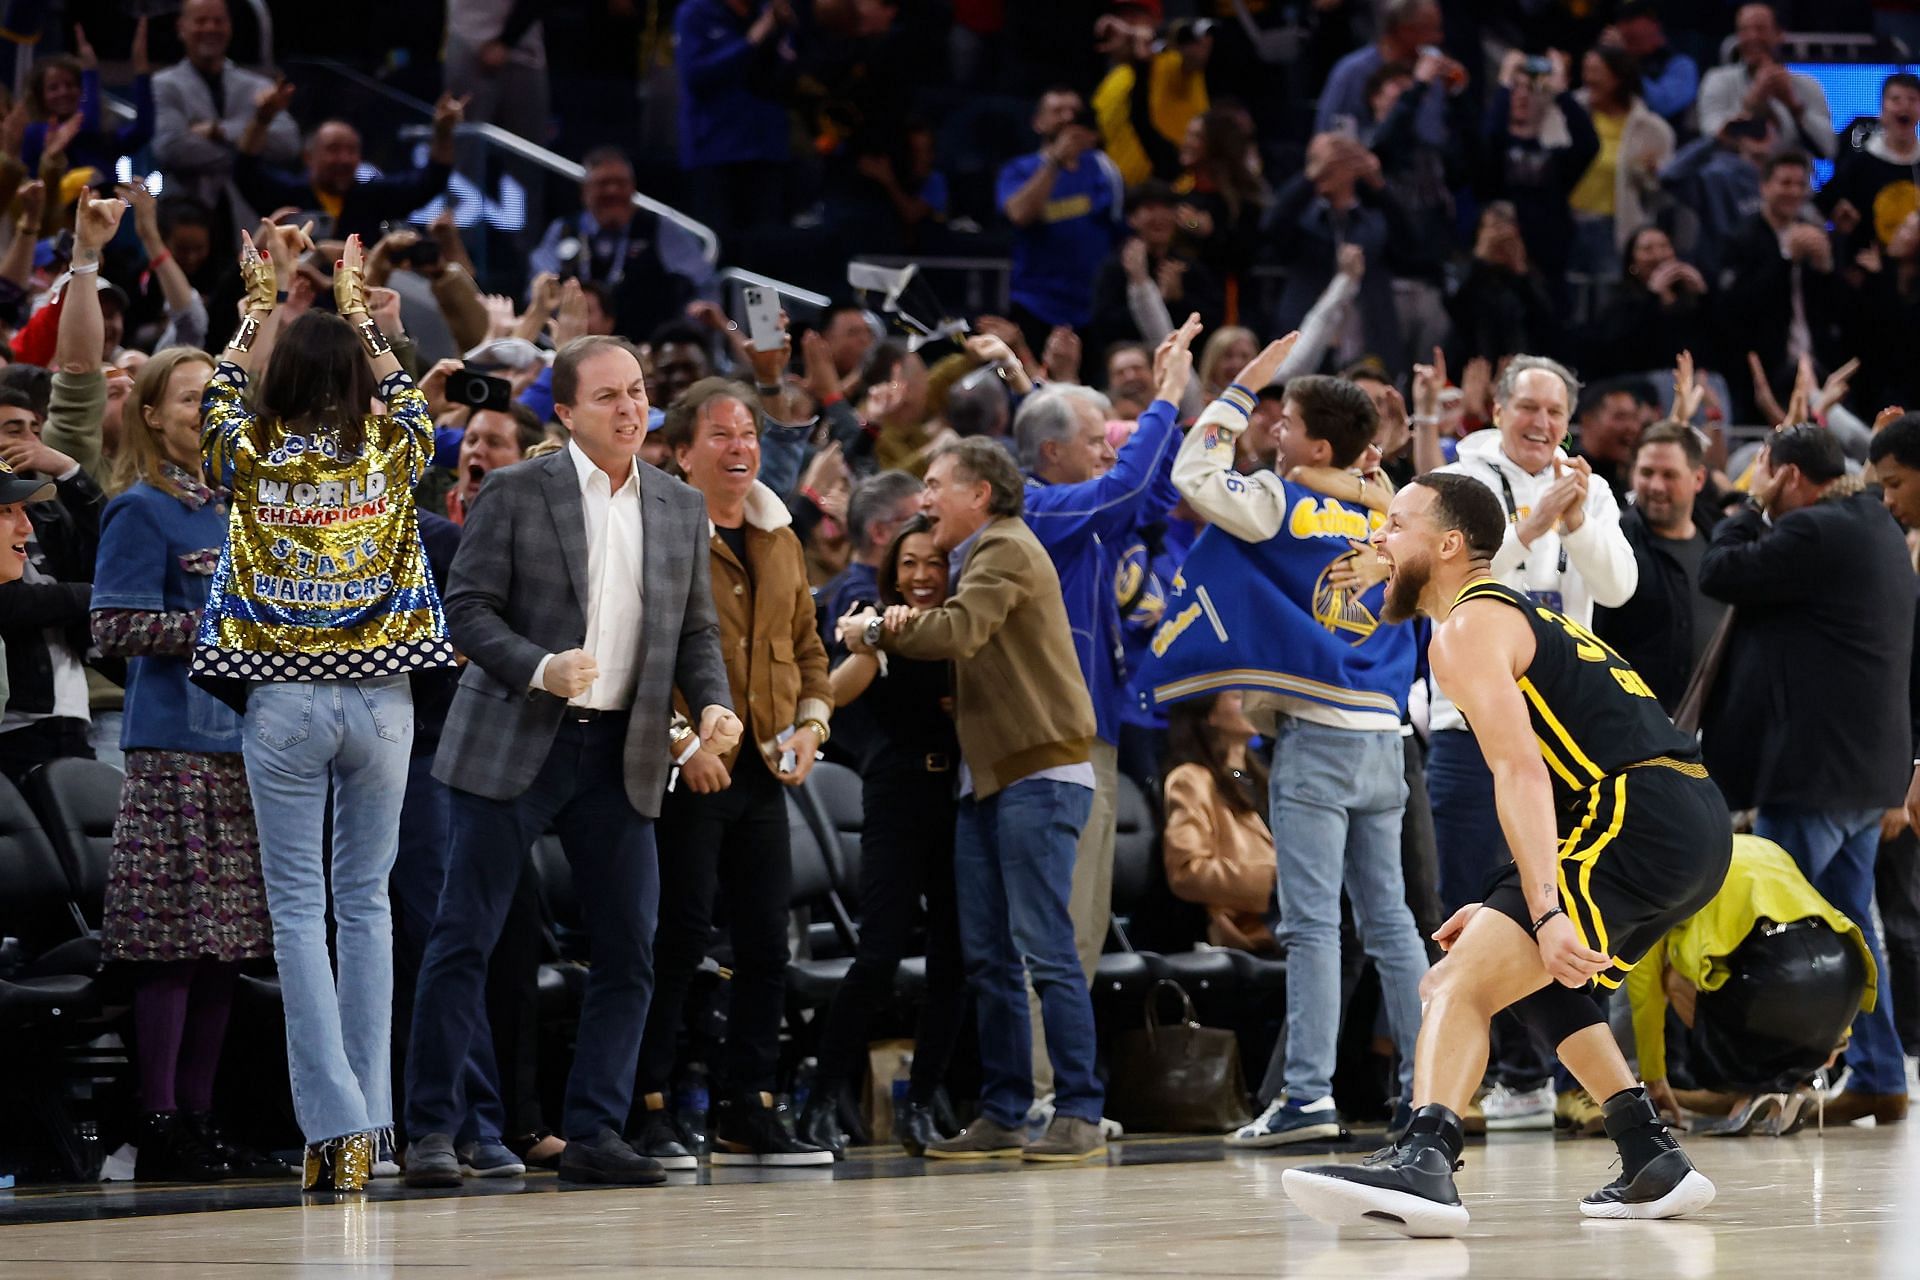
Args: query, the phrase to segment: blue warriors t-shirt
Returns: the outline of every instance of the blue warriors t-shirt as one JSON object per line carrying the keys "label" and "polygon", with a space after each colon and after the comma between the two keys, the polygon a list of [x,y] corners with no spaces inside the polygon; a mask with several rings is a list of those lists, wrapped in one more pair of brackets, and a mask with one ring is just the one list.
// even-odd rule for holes
{"label": "blue warriors t-shirt", "polygon": [[[1039,220],[1014,232],[1010,299],[1051,324],[1084,326],[1091,318],[1094,279],[1122,233],[1123,184],[1118,171],[1103,151],[1084,152],[1075,169],[1058,171],[1049,199]],[[1041,167],[1038,152],[1011,160],[999,173],[995,199],[1003,214],[1008,201]]]}

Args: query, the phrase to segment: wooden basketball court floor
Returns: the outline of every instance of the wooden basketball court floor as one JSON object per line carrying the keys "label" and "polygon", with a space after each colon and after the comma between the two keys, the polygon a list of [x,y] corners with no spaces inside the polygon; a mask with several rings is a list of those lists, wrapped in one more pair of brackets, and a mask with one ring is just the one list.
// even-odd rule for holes
{"label": "wooden basketball court floor", "polygon": [[1695,1139],[1689,1148],[1720,1190],[1717,1202],[1697,1220],[1655,1223],[1583,1221],[1576,1200],[1611,1177],[1612,1147],[1603,1141],[1556,1141],[1547,1134],[1499,1135],[1469,1148],[1459,1184],[1474,1221],[1460,1241],[1409,1241],[1384,1233],[1332,1230],[1300,1216],[1281,1192],[1281,1170],[1310,1157],[1227,1151],[1214,1141],[1149,1138],[1116,1143],[1108,1162],[1093,1166],[941,1165],[864,1152],[831,1170],[704,1172],[656,1189],[563,1189],[550,1174],[449,1192],[413,1192],[384,1181],[367,1197],[302,1199],[290,1182],[139,1190],[128,1186],[0,1193],[0,1277],[138,1277],[142,1280],[196,1280],[232,1276],[525,1276],[683,1273],[690,1277],[1122,1277],[1478,1277],[1685,1280],[1707,1277],[1920,1277],[1920,1127],[1890,1129],[1842,1129],[1783,1138]]}

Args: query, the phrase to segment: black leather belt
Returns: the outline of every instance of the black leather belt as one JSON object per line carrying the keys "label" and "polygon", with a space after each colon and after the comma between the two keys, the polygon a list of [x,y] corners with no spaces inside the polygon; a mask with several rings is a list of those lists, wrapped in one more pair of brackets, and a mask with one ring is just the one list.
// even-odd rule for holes
{"label": "black leather belt", "polygon": [[568,704],[565,708],[563,715],[565,720],[577,723],[591,723],[614,712],[596,708],[581,707]]}

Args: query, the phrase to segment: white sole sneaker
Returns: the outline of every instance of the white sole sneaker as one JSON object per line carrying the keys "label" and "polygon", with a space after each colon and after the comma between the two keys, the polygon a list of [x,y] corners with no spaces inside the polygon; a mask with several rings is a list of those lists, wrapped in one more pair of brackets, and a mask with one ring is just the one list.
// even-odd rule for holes
{"label": "white sole sneaker", "polygon": [[1283,1172],[1282,1187],[1295,1205],[1318,1222],[1337,1227],[1378,1225],[1412,1238],[1453,1238],[1465,1231],[1470,1217],[1464,1205],[1445,1205],[1415,1195],[1324,1176],[1299,1169],[1289,1169]]}
{"label": "white sole sneaker", "polygon": [[[699,1158],[691,1154],[674,1156],[649,1156],[663,1169],[669,1171],[696,1171],[699,1166]],[[647,1155],[643,1150],[642,1155]]]}
{"label": "white sole sneaker", "polygon": [[1681,1217],[1699,1212],[1712,1203],[1716,1195],[1716,1187],[1698,1170],[1690,1170],[1675,1187],[1657,1200],[1639,1203],[1610,1202],[1597,1204],[1581,1203],[1581,1212],[1588,1218],[1620,1220],[1649,1220]]}
{"label": "white sole sneaker", "polygon": [[524,1164],[515,1163],[484,1169],[464,1163],[459,1166],[462,1177],[480,1179],[521,1177],[527,1172]]}
{"label": "white sole sneaker", "polygon": [[1225,1138],[1226,1146],[1244,1149],[1262,1149],[1313,1141],[1328,1141],[1338,1139],[1344,1130],[1340,1121],[1333,1120],[1325,1123],[1304,1126],[1273,1132],[1262,1131],[1249,1134],[1245,1129]]}
{"label": "white sole sneaker", "polygon": [[709,1163],[717,1166],[793,1167],[830,1166],[835,1162],[831,1151],[781,1153],[731,1152],[716,1150],[709,1154]]}

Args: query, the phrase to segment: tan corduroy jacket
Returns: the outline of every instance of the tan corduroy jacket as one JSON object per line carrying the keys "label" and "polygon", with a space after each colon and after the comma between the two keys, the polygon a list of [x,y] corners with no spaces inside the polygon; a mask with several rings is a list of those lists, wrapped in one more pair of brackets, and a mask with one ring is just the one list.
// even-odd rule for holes
{"label": "tan corduroy jacket", "polygon": [[1170,891],[1177,897],[1206,907],[1209,915],[1209,943],[1252,951],[1274,951],[1277,944],[1264,918],[1276,886],[1276,858],[1267,825],[1258,814],[1237,810],[1229,805],[1208,769],[1198,763],[1185,763],[1170,770],[1165,779],[1166,824],[1163,839],[1163,854]]}
{"label": "tan corduroy jacket", "polygon": [[[746,503],[747,564],[743,566],[717,532],[710,533],[711,579],[732,702],[745,727],[742,746],[722,759],[730,771],[747,741],[757,743],[770,771],[777,770],[781,749],[776,740],[781,731],[810,717],[828,723],[832,708],[827,656],[817,628],[802,545],[789,527],[791,517],[774,492],[756,483]],[[688,709],[676,691],[676,708],[684,715]]]}
{"label": "tan corduroy jacket", "polygon": [[1005,787],[1043,769],[1088,762],[1096,726],[1092,704],[1074,650],[1069,622],[1055,566],[1036,537],[1019,518],[999,517],[982,528],[969,551],[953,595],[944,604],[911,620],[899,633],[883,638],[883,648],[910,658],[955,661],[954,716],[962,754],[971,773],[975,797],[984,800]]}

